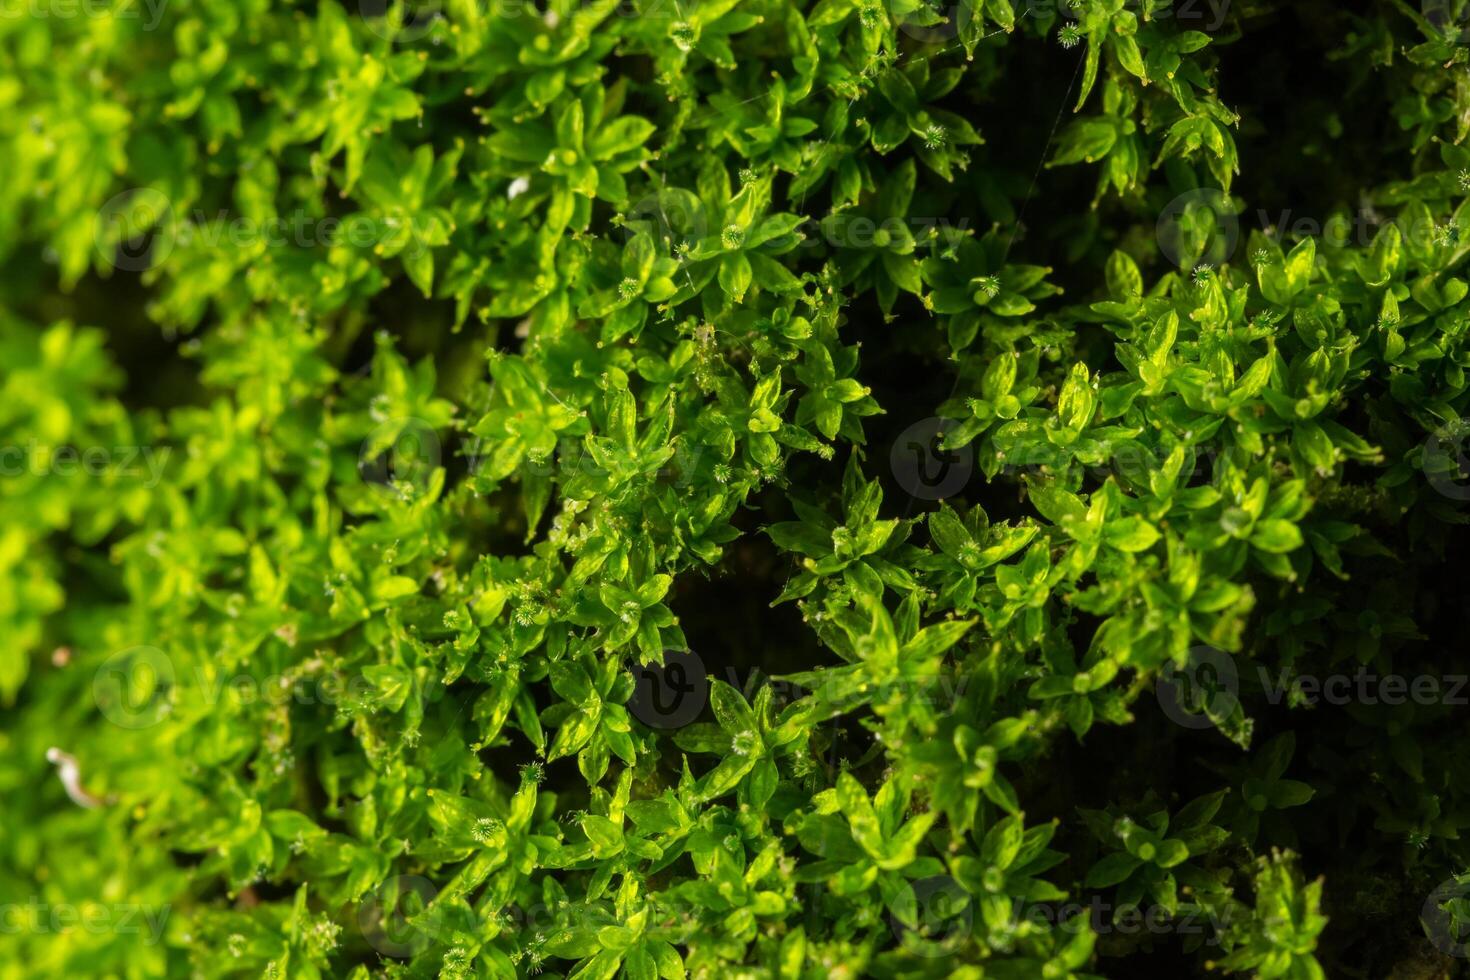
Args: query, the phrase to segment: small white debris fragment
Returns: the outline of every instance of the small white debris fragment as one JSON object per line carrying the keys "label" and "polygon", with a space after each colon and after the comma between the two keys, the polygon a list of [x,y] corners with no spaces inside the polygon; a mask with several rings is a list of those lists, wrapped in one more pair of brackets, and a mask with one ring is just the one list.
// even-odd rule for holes
{"label": "small white debris fragment", "polygon": [[81,785],[79,765],[75,757],[53,746],[46,753],[47,760],[58,767],[58,775],[70,799],[79,806],[90,809],[103,805],[103,801],[87,792]]}

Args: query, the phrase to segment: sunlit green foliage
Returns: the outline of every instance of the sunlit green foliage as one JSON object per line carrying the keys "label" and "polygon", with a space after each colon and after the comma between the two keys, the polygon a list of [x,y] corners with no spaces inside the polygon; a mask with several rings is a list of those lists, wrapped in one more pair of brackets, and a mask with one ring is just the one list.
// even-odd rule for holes
{"label": "sunlit green foliage", "polygon": [[[647,0],[407,4],[226,0],[14,4],[0,19],[0,575],[0,976],[835,977],[1089,978],[1218,971],[1300,980],[1457,963],[1470,809],[1457,672],[1464,530],[1470,163],[1470,12],[1453,0],[1366,3],[966,0],[945,11],[911,0]],[[1436,699],[1313,704],[1300,680],[1364,672],[1442,680]],[[660,665],[690,652],[707,676],[690,717],[671,720]],[[1285,60],[1304,63],[1315,88],[1268,92]],[[1312,226],[1252,219],[1283,204]]]}

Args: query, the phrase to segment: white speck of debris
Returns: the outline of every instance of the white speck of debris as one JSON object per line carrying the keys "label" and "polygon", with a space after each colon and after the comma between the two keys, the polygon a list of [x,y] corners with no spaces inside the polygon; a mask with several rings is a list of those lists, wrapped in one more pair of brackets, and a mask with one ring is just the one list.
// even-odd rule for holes
{"label": "white speck of debris", "polygon": [[46,759],[58,767],[58,775],[69,797],[79,806],[90,809],[100,807],[103,801],[89,794],[81,785],[79,765],[75,757],[53,746],[47,750]]}

